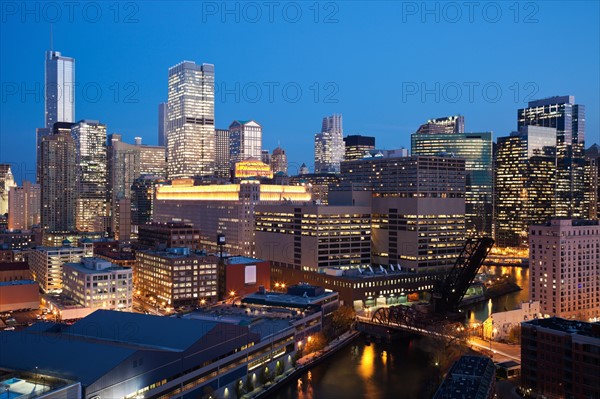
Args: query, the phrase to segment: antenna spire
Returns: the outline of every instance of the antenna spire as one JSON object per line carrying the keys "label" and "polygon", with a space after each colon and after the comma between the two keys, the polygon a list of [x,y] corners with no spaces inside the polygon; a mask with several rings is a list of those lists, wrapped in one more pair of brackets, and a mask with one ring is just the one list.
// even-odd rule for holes
{"label": "antenna spire", "polygon": [[52,27],[52,23],[50,23],[50,50],[52,53],[53,49],[53,36]]}

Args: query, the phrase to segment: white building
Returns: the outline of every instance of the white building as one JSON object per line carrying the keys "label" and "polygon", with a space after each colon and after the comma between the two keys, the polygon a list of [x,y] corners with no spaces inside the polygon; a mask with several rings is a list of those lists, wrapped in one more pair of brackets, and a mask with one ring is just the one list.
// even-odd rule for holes
{"label": "white building", "polygon": [[345,149],[345,144],[343,140],[342,114],[334,114],[334,115],[323,118],[322,128],[321,133],[316,133],[314,147],[315,155],[315,173],[340,173],[340,162],[344,159]]}
{"label": "white building", "polygon": [[168,74],[169,78],[167,120],[167,174],[169,179],[206,175],[213,175],[215,166],[214,98],[214,65],[210,64],[197,65],[193,62],[185,61],[170,68]]}
{"label": "white building", "polygon": [[86,244],[82,247],[71,247],[70,241],[65,240],[62,247],[38,247],[31,251],[29,255],[29,264],[34,280],[38,282],[43,291],[55,293],[61,292],[63,288],[63,264],[70,262],[79,262],[84,256],[92,256],[93,250],[92,243]]}
{"label": "white building", "polygon": [[540,301],[540,311],[545,317],[552,316],[557,316],[562,318],[584,320],[598,320],[600,316],[600,228],[599,221],[563,219],[554,219],[546,225],[534,225],[529,227],[530,265],[530,299],[534,301]]}
{"label": "white building", "polygon": [[80,262],[72,263],[64,263],[63,268],[63,293],[87,308],[96,308],[131,311],[133,302],[133,275],[132,268],[119,266],[103,259],[92,257],[85,257]]}
{"label": "white building", "polygon": [[9,192],[8,227],[11,230],[30,230],[33,225],[39,225],[41,213],[40,203],[41,199],[41,192],[40,185],[27,181],[23,181],[23,187],[12,187]]}
{"label": "white building", "polygon": [[62,56],[60,52],[56,51],[46,51],[45,64],[45,116],[46,128],[51,129],[56,122],[75,122],[75,59]]}
{"label": "white building", "polygon": [[230,149],[230,158],[231,166],[238,162],[251,158],[261,159],[262,153],[262,126],[253,120],[239,121],[241,120],[235,120],[229,127]]}

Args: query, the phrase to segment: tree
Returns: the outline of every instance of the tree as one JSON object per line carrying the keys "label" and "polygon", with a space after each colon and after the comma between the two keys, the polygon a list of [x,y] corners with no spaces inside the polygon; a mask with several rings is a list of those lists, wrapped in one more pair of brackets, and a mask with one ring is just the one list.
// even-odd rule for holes
{"label": "tree", "polygon": [[341,306],[332,313],[332,324],[334,329],[340,334],[344,332],[349,330],[355,318],[356,314],[355,310],[350,306]]}
{"label": "tree", "polygon": [[243,396],[244,392],[244,385],[242,381],[243,380],[239,380],[237,384],[235,386],[235,390],[236,398],[240,399]]}
{"label": "tree", "polygon": [[254,389],[254,384],[250,375],[248,374],[244,385],[244,389],[246,393],[249,393],[253,391]]}
{"label": "tree", "polygon": [[520,344],[521,340],[521,327],[520,325],[516,325],[511,328],[509,332],[508,339],[509,343],[516,344]]}
{"label": "tree", "polygon": [[275,372],[277,376],[283,374],[284,368],[283,363],[280,361],[279,360],[276,364]]}
{"label": "tree", "polygon": [[318,332],[308,337],[306,345],[305,352],[307,354],[318,351],[323,349],[327,343],[326,337],[322,332]]}

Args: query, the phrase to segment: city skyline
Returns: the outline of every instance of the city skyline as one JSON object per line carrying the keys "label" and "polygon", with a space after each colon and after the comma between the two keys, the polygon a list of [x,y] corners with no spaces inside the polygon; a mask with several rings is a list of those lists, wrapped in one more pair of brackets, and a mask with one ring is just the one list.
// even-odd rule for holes
{"label": "city skyline", "polygon": [[[125,9],[116,24],[105,9],[104,18],[77,38],[71,32],[93,25],[82,17],[69,26],[65,18],[53,24],[54,43],[52,49],[77,61],[76,120],[98,119],[107,124],[108,133],[121,133],[127,141],[141,135],[148,144],[157,144],[158,104],[167,100],[167,69],[185,59],[215,64],[215,128],[225,128],[234,119],[259,119],[264,129],[263,148],[271,150],[279,144],[287,150],[291,175],[305,162],[312,171],[312,142],[316,121],[327,115],[342,113],[346,120],[346,134],[363,134],[377,137],[380,148],[410,147],[410,136],[425,119],[460,114],[467,117],[466,131],[493,131],[495,139],[518,129],[513,118],[517,109],[525,108],[528,101],[558,95],[574,95],[579,103],[588,106],[586,148],[598,141],[598,95],[597,86],[598,54],[593,49],[598,19],[593,12],[582,13],[578,2],[565,9],[552,4],[541,4],[536,15],[537,23],[528,23],[522,14],[517,24],[510,10],[504,9],[501,20],[492,24],[476,12],[473,26],[488,24],[507,36],[544,34],[558,19],[566,27],[578,28],[582,43],[558,39],[565,49],[564,57],[556,58],[555,68],[565,67],[570,53],[581,50],[589,56],[574,76],[556,80],[540,59],[528,59],[514,72],[499,70],[513,55],[504,44],[493,55],[486,49],[475,58],[465,48],[460,69],[450,64],[443,70],[434,67],[420,68],[402,63],[394,73],[375,56],[372,67],[380,71],[367,89],[350,85],[350,76],[339,64],[315,69],[309,60],[301,62],[295,54],[310,50],[304,44],[288,55],[297,65],[274,58],[271,52],[287,54],[291,51],[280,41],[287,39],[294,43],[303,35],[344,35],[360,15],[366,24],[374,24],[375,16],[359,4],[338,4],[336,10],[322,10],[317,24],[307,8],[298,24],[277,17],[274,22],[252,23],[241,16],[239,22],[230,24],[199,6],[190,8],[189,18],[196,17],[197,25],[174,28],[174,33],[149,32],[151,40],[158,33],[163,33],[159,60],[145,59],[143,69],[124,67],[141,53],[131,42],[139,43],[139,35],[129,33],[143,30],[160,14],[161,7],[150,8],[140,3],[133,23],[125,23]],[[1,32],[21,35],[28,49],[18,69],[6,61],[2,64],[3,98],[1,130],[15,133],[0,137],[0,160],[20,166],[14,178],[33,180],[35,161],[30,148],[35,148],[35,129],[43,125],[44,96],[29,93],[38,83],[43,87],[44,66],[41,58],[47,50],[48,24],[29,25],[24,19],[7,16]],[[431,44],[444,54],[448,39],[437,35],[451,23],[441,13],[440,20],[418,13],[414,15],[398,6],[394,9],[402,24],[390,32],[390,37],[396,37],[408,29],[422,34],[417,43],[398,47],[408,54],[421,54]],[[98,56],[108,44],[100,43],[92,49],[86,42],[95,40],[101,27],[110,28],[107,32],[110,38],[120,37],[123,43],[113,47],[114,55],[124,62],[117,65]],[[198,33],[197,29],[207,34],[204,44],[184,48],[179,44],[172,49],[162,44],[176,32]],[[267,55],[238,69],[228,51],[242,50]],[[470,22],[453,24],[458,30],[452,41],[470,39]],[[330,49],[347,63],[356,59],[346,46]],[[4,39],[11,34],[3,34],[2,60],[15,45]],[[249,27],[255,35],[234,42],[244,28]],[[264,41],[273,29],[283,37],[273,43]],[[292,89],[299,86],[303,94],[299,101],[293,102]],[[307,40],[318,54],[326,50],[321,43]],[[373,107],[358,106],[364,96],[371,97]],[[475,43],[484,46],[492,38],[484,33]],[[334,12],[336,23],[324,23],[325,16]],[[469,61],[483,62],[484,70],[470,65]],[[497,99],[491,94],[499,86],[503,94]],[[382,25],[391,23],[388,17],[379,16]],[[281,90],[285,86],[290,92],[283,98]],[[481,89],[485,86],[491,91],[484,97]],[[461,97],[456,100],[456,87],[461,88]],[[274,89],[272,102],[268,97],[270,87]],[[258,87],[261,91],[258,100],[253,90]],[[470,86],[473,91],[472,102],[468,97]],[[99,96],[92,93],[99,88],[103,93]],[[301,75],[299,68],[308,68]]]}

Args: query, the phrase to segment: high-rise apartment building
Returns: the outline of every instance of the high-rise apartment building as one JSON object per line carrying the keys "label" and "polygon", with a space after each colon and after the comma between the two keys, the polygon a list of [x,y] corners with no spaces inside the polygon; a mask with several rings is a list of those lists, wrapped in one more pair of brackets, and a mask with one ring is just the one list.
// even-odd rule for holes
{"label": "high-rise apartment building", "polygon": [[135,180],[131,188],[132,195],[131,202],[131,218],[132,230],[137,231],[140,226],[148,223],[153,220],[153,200],[156,187],[161,184],[165,183],[164,179],[162,178],[150,175],[145,175]]}
{"label": "high-rise apartment building", "polygon": [[324,118],[323,119],[321,132],[315,135],[314,150],[315,173],[339,173],[340,169],[340,164],[344,157],[345,150],[343,138],[342,114],[335,114]]}
{"label": "high-rise apartment building", "polygon": [[555,316],[572,319],[596,321],[600,320],[600,226],[598,221],[565,219],[552,219],[547,225],[533,225],[529,228],[530,290],[531,301],[540,301],[540,312],[546,316]]}
{"label": "high-rise apartment building", "polygon": [[230,158],[231,166],[238,162],[251,158],[261,160],[262,156],[262,126],[253,120],[239,121],[241,120],[235,120],[229,125],[230,149]]}
{"label": "high-rise apartment building", "polygon": [[231,174],[232,164],[230,160],[230,129],[215,129],[216,150],[215,173],[216,176],[222,178],[230,178]]}
{"label": "high-rise apartment building", "polygon": [[556,96],[548,98],[529,102],[527,108],[518,110],[518,127],[527,126],[542,126],[556,129],[556,209],[555,216],[560,217],[569,217],[576,218],[584,216],[584,177],[585,125],[585,105],[575,104],[575,96]]}
{"label": "high-rise apartment building", "polygon": [[270,161],[270,165],[272,170],[274,174],[281,172],[286,175],[288,174],[288,162],[286,152],[284,149],[279,146],[273,150]]}
{"label": "high-rise apartment building", "polygon": [[552,128],[533,126],[522,126],[518,132],[513,132],[510,136],[498,138],[495,171],[495,196],[494,213],[496,245],[500,247],[523,247],[527,245],[528,225],[546,223],[556,215],[557,200],[556,195],[556,129]]}
{"label": "high-rise apartment building", "polygon": [[164,179],[166,172],[165,147],[142,145],[139,139],[135,145],[126,143],[122,141],[121,135],[115,134],[110,134],[108,141],[108,169],[109,195],[111,214],[112,231],[116,233],[123,230],[119,225],[119,220],[122,220],[121,215],[123,210],[118,212],[122,205],[121,200],[132,198],[132,188],[136,181],[143,176],[155,176],[159,179]]}
{"label": "high-rise apartment building", "polygon": [[82,120],[72,126],[71,132],[76,148],[77,184],[76,228],[80,231],[88,232],[95,231],[94,224],[97,218],[102,218],[108,215],[107,205],[108,193],[108,174],[106,141],[107,143],[106,126],[95,120]]}
{"label": "high-rise apartment building", "polygon": [[185,61],[169,68],[169,82],[167,122],[167,174],[169,179],[197,176],[213,175],[215,166],[214,98],[214,65],[210,64],[197,65],[193,62]]}
{"label": "high-rise apartment building", "polygon": [[596,398],[600,397],[600,323],[590,323],[553,317],[530,320],[521,324],[521,384],[530,391],[532,397],[543,397],[551,399],[559,399],[566,398],[581,399]]}
{"label": "high-rise apartment building", "polygon": [[59,51],[46,51],[45,64],[45,128],[52,129],[55,122],[69,122],[71,123],[75,121],[75,59],[62,56]]}
{"label": "high-rise apartment building", "polygon": [[41,190],[39,185],[28,181],[23,181],[23,187],[12,187],[9,193],[9,205],[8,228],[11,230],[30,230],[32,226],[40,224],[40,212]]}
{"label": "high-rise apartment building", "polygon": [[419,134],[441,134],[464,133],[464,117],[460,115],[456,116],[451,116],[438,118],[429,120],[424,124],[420,126],[416,133]]}
{"label": "high-rise apartment building", "polygon": [[164,102],[165,103],[159,103],[158,108],[158,145],[162,147],[166,147],[167,137],[167,125],[168,107],[168,103]]}
{"label": "high-rise apartment building", "polygon": [[53,134],[42,138],[40,149],[40,158],[41,214],[41,221],[42,229],[46,232],[69,232],[75,230],[77,195],[77,172],[78,168],[76,152],[76,145],[71,134],[71,123],[57,122],[53,128]]}
{"label": "high-rise apartment building", "polygon": [[343,138],[345,146],[344,160],[354,160],[363,158],[368,152],[375,149],[375,137],[358,135],[350,135]]}
{"label": "high-rise apartment building", "polygon": [[[440,126],[428,123],[420,127],[417,133],[411,134],[411,155],[434,156],[444,154],[461,158],[465,160],[466,183],[465,199],[466,213],[466,229],[471,234],[492,235],[493,197],[492,132],[466,133],[460,131],[448,133],[435,131],[432,126]],[[446,118],[461,118],[463,116]],[[459,126],[463,126],[462,122]]]}
{"label": "high-rise apartment building", "polygon": [[600,147],[597,143],[586,150],[585,155],[585,170],[584,179],[585,183],[584,204],[584,218],[596,220],[600,217]]}
{"label": "high-rise apartment building", "polygon": [[9,164],[0,164],[0,215],[3,215],[8,212],[9,204],[9,192],[11,188],[16,186],[12,172]]}

